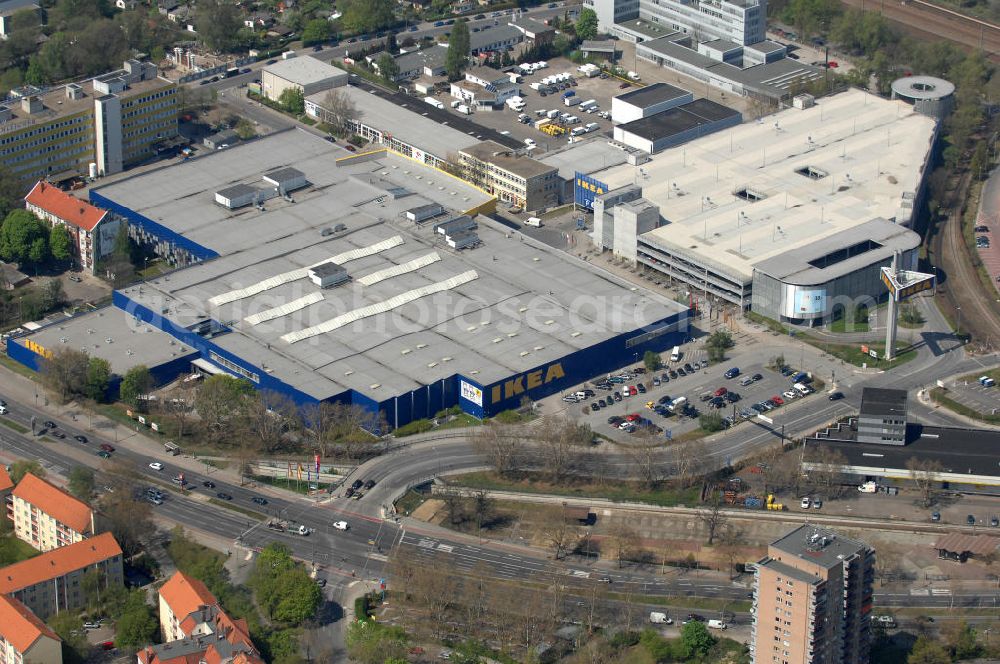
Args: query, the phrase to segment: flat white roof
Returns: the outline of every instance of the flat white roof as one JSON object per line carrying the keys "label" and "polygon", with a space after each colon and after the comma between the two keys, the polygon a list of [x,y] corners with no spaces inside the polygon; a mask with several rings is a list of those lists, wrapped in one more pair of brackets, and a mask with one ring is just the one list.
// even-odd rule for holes
{"label": "flat white roof", "polygon": [[[790,109],[665,151],[641,166],[621,165],[593,175],[612,189],[634,183],[641,184],[645,198],[659,205],[667,224],[640,237],[645,241],[675,253],[688,255],[722,273],[749,282],[755,264],[880,217],[908,226],[913,212],[913,200],[920,187],[935,133],[936,120],[917,113],[903,101],[889,101],[855,89],[821,99],[809,110]],[[812,168],[815,178],[796,171]]]}
{"label": "flat white roof", "polygon": [[274,64],[264,67],[264,71],[296,84],[303,85],[320,82],[336,76],[347,75],[344,70],[309,56],[299,56],[284,60],[280,60]]}

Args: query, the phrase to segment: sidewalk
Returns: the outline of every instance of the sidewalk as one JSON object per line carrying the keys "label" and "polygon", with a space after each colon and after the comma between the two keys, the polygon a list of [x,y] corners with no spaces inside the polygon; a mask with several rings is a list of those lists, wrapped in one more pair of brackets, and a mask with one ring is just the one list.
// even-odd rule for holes
{"label": "sidewalk", "polygon": [[[241,485],[239,473],[233,468],[219,468],[212,466],[193,455],[183,454],[174,457],[166,453],[163,446],[165,439],[150,437],[138,422],[132,428],[84,409],[75,401],[60,405],[49,398],[41,385],[5,367],[0,367],[0,377],[3,383],[3,394],[29,407],[36,403],[40,422],[50,418],[70,429],[76,429],[101,437],[119,448],[125,449],[138,455],[147,455],[150,461],[156,460],[166,463],[171,469],[210,476],[235,485]],[[65,453],[77,460],[83,465],[93,465],[95,458],[92,449],[67,444]],[[254,483],[257,491],[286,499],[309,499],[301,494],[265,484]]]}

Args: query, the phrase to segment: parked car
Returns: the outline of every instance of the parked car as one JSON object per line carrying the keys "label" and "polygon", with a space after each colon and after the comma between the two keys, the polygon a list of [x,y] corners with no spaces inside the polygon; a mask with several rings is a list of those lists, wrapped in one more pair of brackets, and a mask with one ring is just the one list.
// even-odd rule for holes
{"label": "parked car", "polygon": [[835,401],[840,400],[844,398],[844,394],[839,391],[835,391],[828,396],[829,401]]}
{"label": "parked car", "polygon": [[732,367],[725,372],[724,377],[727,379],[732,379],[740,374],[740,369],[737,367]]}

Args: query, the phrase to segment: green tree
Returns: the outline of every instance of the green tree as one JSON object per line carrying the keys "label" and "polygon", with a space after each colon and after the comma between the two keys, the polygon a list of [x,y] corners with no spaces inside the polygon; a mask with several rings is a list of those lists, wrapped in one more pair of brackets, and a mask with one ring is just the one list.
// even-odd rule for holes
{"label": "green tree", "polygon": [[591,40],[595,39],[598,33],[598,17],[594,10],[585,7],[581,10],[579,18],[576,23],[575,30],[578,37],[582,40]]}
{"label": "green tree", "polygon": [[648,349],[643,356],[643,362],[646,369],[651,372],[659,370],[662,366],[662,360],[659,354]]}
{"label": "green tree", "polygon": [[309,21],[305,26],[302,32],[302,36],[303,44],[307,46],[328,41],[331,36],[331,26],[328,20],[321,18],[317,18]]}
{"label": "green tree", "polygon": [[386,81],[390,83],[394,83],[399,73],[399,67],[395,60],[389,52],[385,51],[377,58],[376,63],[380,76]]}
{"label": "green tree", "polygon": [[74,466],[71,470],[68,476],[68,484],[69,492],[84,502],[88,502],[93,498],[95,486],[95,479],[93,470],[88,467],[82,466]]}
{"label": "green tree", "polygon": [[257,133],[254,124],[249,120],[245,118],[240,118],[235,125],[234,130],[241,140],[245,141],[256,137]]}
{"label": "green tree", "polygon": [[296,87],[289,87],[282,91],[279,97],[278,102],[286,112],[295,115],[301,115],[304,111],[304,95],[302,90]]}
{"label": "green tree", "polygon": [[0,164],[0,218],[6,218],[13,209],[17,208],[26,193],[23,186],[20,181],[5,164]]}
{"label": "green tree", "polygon": [[120,383],[119,394],[120,401],[133,408],[144,410],[147,401],[138,397],[148,394],[153,389],[153,378],[148,368],[144,365],[137,365],[128,370]]}
{"label": "green tree", "polygon": [[64,662],[74,661],[83,662],[91,647],[86,638],[86,632],[83,628],[83,621],[79,615],[68,611],[64,611],[48,618],[47,623],[52,630],[62,639],[63,645]]}
{"label": "green tree", "polygon": [[448,48],[445,60],[445,67],[449,80],[454,81],[459,80],[467,63],[470,52],[470,39],[468,25],[465,19],[459,19],[452,27],[451,34],[448,39]]}
{"label": "green tree", "polygon": [[341,26],[348,31],[364,33],[374,31],[391,26],[395,21],[395,3],[391,0],[346,0],[337,4],[343,13],[340,20]]}
{"label": "green tree", "polygon": [[716,639],[709,633],[707,628],[703,622],[699,621],[690,621],[681,628],[680,642],[687,652],[689,657],[704,657],[716,643]]}
{"label": "green tree", "polygon": [[907,659],[907,664],[950,664],[953,660],[944,646],[925,635],[921,635],[916,640]]}
{"label": "green tree", "polygon": [[158,623],[150,607],[144,603],[132,607],[125,613],[119,617],[115,625],[116,629],[115,642],[116,647],[124,649],[136,649],[151,643],[158,630]]}
{"label": "green tree", "polygon": [[263,550],[258,557],[248,585],[254,590],[257,601],[271,619],[287,625],[297,625],[314,616],[322,601],[322,595],[317,585],[308,575],[303,568],[294,562],[287,547],[279,543],[272,543]]}
{"label": "green tree", "polygon": [[402,628],[394,626],[387,626],[372,620],[358,620],[349,625],[345,638],[348,653],[352,660],[365,664],[383,664],[388,658],[405,658],[406,652],[406,635]]}
{"label": "green tree", "polygon": [[941,631],[947,646],[956,660],[964,660],[978,658],[981,654],[982,649],[977,641],[975,629],[964,620],[949,624]]}
{"label": "green tree", "polygon": [[731,334],[727,331],[723,330],[718,330],[709,336],[705,343],[708,359],[713,363],[722,361],[725,357],[725,351],[734,345]]}
{"label": "green tree", "polygon": [[57,224],[52,227],[49,234],[49,246],[51,251],[52,257],[57,260],[64,261],[70,260],[73,255],[71,236],[65,227],[61,224]]}
{"label": "green tree", "polygon": [[49,231],[45,224],[36,216],[25,210],[14,210],[7,215],[0,227],[0,258],[9,261],[16,261],[23,264],[39,264],[45,262],[49,255],[47,242]]}
{"label": "green tree", "polygon": [[240,10],[234,3],[227,0],[199,0],[195,20],[198,37],[208,48],[223,52],[231,50],[236,45],[236,37],[242,25],[242,19]]}
{"label": "green tree", "polygon": [[221,432],[228,422],[244,416],[248,407],[248,399],[254,392],[252,385],[247,381],[223,374],[219,374],[205,379],[199,387],[195,397],[195,407],[202,422],[210,431]]}
{"label": "green tree", "polygon": [[699,414],[699,424],[702,430],[709,432],[715,432],[719,431],[723,428],[721,415],[715,410]]}
{"label": "green tree", "polygon": [[111,370],[110,363],[106,360],[101,358],[91,357],[88,361],[86,378],[86,382],[83,390],[86,397],[98,402],[105,402],[110,381],[111,375]]}
{"label": "green tree", "polygon": [[45,478],[45,471],[38,461],[21,459],[13,462],[9,472],[12,481],[16,484],[27,474],[30,473],[40,478]]}

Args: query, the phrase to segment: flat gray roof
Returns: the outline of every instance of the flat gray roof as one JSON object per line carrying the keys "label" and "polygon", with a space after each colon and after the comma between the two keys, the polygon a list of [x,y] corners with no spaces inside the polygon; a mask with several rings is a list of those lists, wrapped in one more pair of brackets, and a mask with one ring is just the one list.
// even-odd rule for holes
{"label": "flat gray roof", "polygon": [[672,35],[676,39],[687,35],[683,33],[672,29],[649,21],[648,19],[633,19],[615,24],[628,30],[642,35],[646,37],[650,40]]}
{"label": "flat gray roof", "polygon": [[499,43],[511,41],[517,42],[523,40],[524,34],[514,26],[501,24],[483,29],[479,32],[470,32],[470,51],[476,51],[481,50]]}
{"label": "flat gray roof", "polygon": [[[390,133],[398,140],[421,149],[445,160],[449,153],[478,143],[481,139],[457,129],[424,116],[425,107],[435,110],[418,98],[408,98],[408,106],[402,106],[355,86],[345,86],[337,89],[339,93],[345,95],[355,106],[358,112],[358,121],[384,132]],[[308,100],[322,107],[328,92],[321,92],[309,97]]]}
{"label": "flat gray roof", "polygon": [[613,53],[616,49],[614,40],[584,40],[580,47],[582,51],[593,52],[606,52]]}
{"label": "flat gray roof", "polygon": [[654,141],[676,135],[696,127],[740,115],[739,112],[707,99],[701,99],[619,126],[622,130],[648,140]]}
{"label": "flat gray roof", "polygon": [[39,6],[35,0],[3,0],[0,4],[0,16],[8,16],[23,9]]}
{"label": "flat gray roof", "polygon": [[629,152],[611,146],[606,136],[600,136],[592,139],[566,145],[562,148],[541,155],[539,159],[543,164],[557,168],[559,177],[565,180],[574,179],[576,171],[588,173],[626,163]]}
{"label": "flat gray roof", "polygon": [[195,352],[195,350],[176,341],[172,336],[136,319],[117,307],[105,307],[98,310],[51,324],[26,337],[52,352],[62,347],[85,351],[90,356],[109,361],[113,373],[123,375],[135,365],[142,364],[153,367]]}
{"label": "flat gray roof", "polygon": [[744,49],[751,50],[762,53],[769,53],[785,49],[785,45],[771,40],[765,40],[753,44],[744,46]]}
{"label": "flat gray roof", "polygon": [[263,71],[300,85],[306,85],[323,81],[334,76],[346,76],[347,74],[344,70],[330,64],[307,55],[291,57],[286,60],[280,60],[274,64],[265,66]]}
{"label": "flat gray roof", "polygon": [[[786,283],[798,285],[822,284],[877,262],[891,259],[894,251],[908,251],[920,246],[921,237],[912,230],[879,217],[858,225],[819,239],[803,246],[795,247],[758,263],[754,266],[755,270]],[[845,257],[841,260],[817,265],[813,261],[863,243],[865,250]],[[869,240],[876,245],[867,244]]]}
{"label": "flat gray roof", "polygon": [[711,40],[706,42],[703,42],[699,45],[704,45],[723,52],[735,50],[743,48],[743,45],[732,41],[720,38],[720,39]]}
{"label": "flat gray roof", "polygon": [[[379,401],[460,373],[485,385],[557,359],[575,351],[681,312],[683,307],[481,216],[475,218],[483,245],[473,251],[453,251],[430,225],[406,221],[405,209],[437,202],[457,215],[492,199],[470,185],[408,159],[389,155],[337,165],[336,158],[350,154],[309,133],[295,129],[107,186],[100,193],[220,253],[219,257],[124,290],[124,294],[185,327],[209,317],[232,326],[232,332],[214,337],[213,343],[313,397],[323,399],[353,389]],[[234,212],[213,204],[211,192],[231,178],[252,179],[254,174],[292,162],[312,184],[296,193],[294,204],[278,198],[267,202],[264,213],[253,207]],[[307,279],[293,279],[268,290],[213,307],[210,298],[395,238],[402,240],[378,253],[342,262],[353,281],[338,288],[322,290]],[[445,281],[472,270],[478,275],[471,281],[296,343],[283,340],[282,336],[328,321],[341,314],[385,302],[411,290]],[[323,299],[263,323],[251,324],[246,317],[319,295]],[[359,279],[436,254],[438,259],[411,270],[363,285]],[[332,237],[319,232],[334,223],[345,223],[347,230]],[[389,188],[404,186],[414,193],[399,199],[387,194]]]}
{"label": "flat gray roof", "polygon": [[258,188],[242,183],[220,189],[217,193],[222,196],[229,199],[256,193]]}
{"label": "flat gray roof", "polygon": [[803,582],[809,584],[817,584],[820,580],[818,576],[803,571],[771,558],[766,558],[756,564],[760,567],[765,567],[772,570],[781,575],[790,579]]}
{"label": "flat gray roof", "polygon": [[484,141],[476,145],[465,148],[461,151],[482,161],[494,164],[498,167],[524,178],[529,178],[541,175],[554,169],[553,167],[533,158],[526,156],[515,156],[514,150],[493,141]]}
{"label": "flat gray roof", "polygon": [[[814,564],[828,569],[842,565],[845,558],[866,551],[869,547],[863,542],[849,538],[835,531],[817,526],[805,524],[770,545],[771,549],[790,554]],[[820,543],[825,536],[826,540],[825,546]]]}
{"label": "flat gray roof", "polygon": [[873,415],[882,417],[887,415],[905,417],[908,394],[906,390],[864,387],[862,391],[862,399],[860,409],[861,416]]}
{"label": "flat gray roof", "polygon": [[646,108],[652,105],[688,96],[693,93],[665,83],[654,83],[644,87],[621,94],[614,98],[640,108]]}
{"label": "flat gray roof", "polygon": [[401,71],[408,71],[415,68],[431,67],[432,69],[444,66],[447,51],[447,47],[440,44],[436,44],[428,48],[415,50],[405,53],[396,57],[396,61]]}

